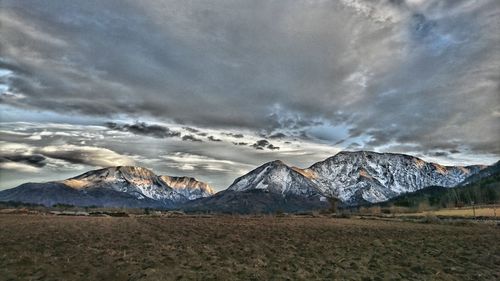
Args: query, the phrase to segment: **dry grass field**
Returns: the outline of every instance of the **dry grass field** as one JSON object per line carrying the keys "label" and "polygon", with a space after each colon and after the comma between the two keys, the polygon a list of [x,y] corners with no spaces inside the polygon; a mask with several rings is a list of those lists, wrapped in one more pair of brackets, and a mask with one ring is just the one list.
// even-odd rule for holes
{"label": "dry grass field", "polygon": [[470,217],[477,216],[486,217],[490,217],[494,218],[495,216],[500,219],[500,209],[495,209],[486,207],[482,207],[480,208],[476,208],[473,212],[473,208],[449,209],[445,209],[434,211],[435,215],[442,216],[457,216]]}
{"label": "dry grass field", "polygon": [[0,279],[5,280],[336,280],[500,280],[500,230],[497,226],[477,224],[462,226],[358,219],[264,217],[259,218],[229,217],[184,218],[148,217],[74,217],[31,215],[0,215]]}
{"label": "dry grass field", "polygon": [[491,207],[479,207],[474,210],[470,207],[465,208],[443,209],[427,211],[416,213],[401,213],[395,215],[402,216],[426,216],[427,214],[431,214],[436,216],[449,217],[459,217],[470,218],[475,216],[478,217],[486,217],[494,219],[500,218],[500,207],[495,209]]}

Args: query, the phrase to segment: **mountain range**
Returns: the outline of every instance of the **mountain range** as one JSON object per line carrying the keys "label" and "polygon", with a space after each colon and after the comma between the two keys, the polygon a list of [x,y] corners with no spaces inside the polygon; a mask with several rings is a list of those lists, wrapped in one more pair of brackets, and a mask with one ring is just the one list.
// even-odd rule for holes
{"label": "mountain range", "polygon": [[193,178],[185,177],[158,176],[148,169],[142,167],[128,166],[117,166],[90,171],[75,177],[61,181],[42,183],[26,183],[14,188],[0,192],[0,201],[13,201],[38,204],[49,206],[56,204],[68,204],[78,206],[130,207],[173,208],[187,201],[212,195],[214,191],[208,184],[200,182]]}
{"label": "mountain range", "polygon": [[416,157],[402,154],[357,151],[355,152],[341,152],[323,161],[316,163],[305,169],[289,166],[278,160],[266,163],[238,178],[226,189],[217,193],[207,184],[191,178],[183,177],[158,176],[146,168],[127,166],[112,167],[91,171],[67,180],[44,183],[26,183],[14,188],[0,192],[0,201],[13,201],[42,204],[49,206],[59,203],[83,206],[131,207],[178,208],[190,211],[212,211],[238,213],[289,211],[299,211],[323,208],[327,208],[331,199],[339,200],[345,205],[354,205],[383,202],[402,194],[414,192],[429,186],[455,187],[482,175],[488,166],[475,165],[471,166],[444,166],[434,163],[426,162]]}
{"label": "mountain range", "polygon": [[391,207],[391,206],[417,209],[454,207],[468,205],[496,204],[500,199],[500,160],[494,164],[469,177],[454,188],[449,188],[438,186],[429,186],[414,192],[402,194],[383,202],[366,205],[369,206]]}

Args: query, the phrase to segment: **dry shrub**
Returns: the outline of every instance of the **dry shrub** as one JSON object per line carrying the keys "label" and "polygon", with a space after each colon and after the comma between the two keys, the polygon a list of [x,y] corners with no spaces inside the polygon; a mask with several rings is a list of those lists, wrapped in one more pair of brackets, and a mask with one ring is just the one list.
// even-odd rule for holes
{"label": "dry shrub", "polygon": [[312,211],[311,213],[312,217],[320,217],[320,212],[318,211]]}
{"label": "dry shrub", "polygon": [[422,202],[420,202],[418,206],[418,211],[421,212],[427,211],[431,209],[429,203],[426,201]]}
{"label": "dry shrub", "polygon": [[369,208],[369,213],[373,215],[377,215],[381,214],[381,207],[379,206],[373,206]]}
{"label": "dry shrub", "polygon": [[424,223],[440,223],[440,219],[432,212],[427,212],[423,220]]}
{"label": "dry shrub", "polygon": [[406,207],[392,206],[389,209],[391,214],[409,213],[412,211],[410,209]]}
{"label": "dry shrub", "polygon": [[358,212],[361,214],[367,214],[374,215],[378,215],[382,213],[382,210],[380,206],[373,206],[369,207],[360,207]]}

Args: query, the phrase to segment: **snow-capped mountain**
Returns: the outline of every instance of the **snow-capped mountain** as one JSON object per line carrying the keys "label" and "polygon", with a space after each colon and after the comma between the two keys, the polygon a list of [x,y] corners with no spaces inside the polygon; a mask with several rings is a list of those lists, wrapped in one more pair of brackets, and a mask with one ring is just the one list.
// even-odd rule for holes
{"label": "snow-capped mountain", "polygon": [[132,166],[116,166],[97,170],[93,170],[72,178],[60,182],[75,189],[84,190],[91,188],[105,188],[129,194],[139,199],[148,198],[155,200],[162,201],[168,204],[172,203],[179,199],[175,191],[151,171],[145,168]]}
{"label": "snow-capped mountain", "polygon": [[461,183],[473,180],[482,171],[486,172],[498,166],[469,166],[447,166],[426,162],[416,157],[400,154],[359,151],[357,152],[341,152],[306,169],[291,167],[278,160],[267,163],[238,178],[225,190],[215,194],[210,186],[193,178],[183,177],[158,176],[146,168],[129,166],[121,166],[94,170],[66,180],[46,183],[28,183],[9,190],[0,191],[0,201],[16,201],[49,205],[56,203],[62,203],[83,206],[95,205],[102,206],[147,207],[180,207],[189,210],[196,210],[249,213],[253,212],[298,211],[322,208],[328,206],[328,198],[336,198],[349,205],[355,205],[367,202],[374,203],[384,201],[404,193],[413,192],[429,186],[455,187]]}
{"label": "snow-capped mountain", "polygon": [[167,185],[175,190],[177,194],[184,196],[187,200],[194,200],[199,198],[208,197],[216,193],[211,186],[204,182],[199,181],[194,178],[190,177],[182,177],[164,176],[160,176],[160,179]]}
{"label": "snow-capped mountain", "polygon": [[72,188],[60,182],[47,182],[45,183],[26,183],[11,189],[0,191],[0,201],[6,201],[19,202],[52,206],[56,204],[62,204],[78,206],[122,207],[131,208],[165,208],[165,203],[148,198],[138,199],[134,196],[124,192],[116,191],[112,189],[104,188],[90,188],[82,190]]}
{"label": "snow-capped mountain", "polygon": [[318,190],[315,183],[300,173],[288,166],[280,160],[276,160],[265,164],[253,170],[244,176],[237,178],[228,190],[239,192],[255,189],[259,190],[263,190],[277,194],[288,195],[292,194],[306,197],[321,196],[321,194]]}
{"label": "snow-capped mountain", "polygon": [[475,183],[483,179],[500,173],[500,161],[497,161],[497,162],[481,170],[477,173],[473,174],[460,183],[459,186],[464,186]]}
{"label": "snow-capped mountain", "polygon": [[0,192],[0,201],[16,201],[42,204],[46,205],[60,203],[84,206],[94,205],[99,206],[118,206],[131,207],[129,206],[173,207],[190,200],[208,196],[215,192],[206,184],[189,178],[162,176],[158,176],[148,169],[142,167],[128,166],[117,166],[90,171],[75,177],[65,180],[46,183],[32,183],[24,184],[12,189]]}
{"label": "snow-capped mountain", "polygon": [[191,201],[182,206],[185,210],[192,211],[211,211],[233,213],[262,213],[283,211],[290,212],[295,212],[326,208],[328,207],[327,198],[322,195],[315,183],[300,173],[283,163],[282,161],[277,160],[265,164],[236,179],[229,188],[214,195],[213,196]]}
{"label": "snow-capped mountain", "polygon": [[[416,157],[400,154],[358,151],[360,152],[341,152],[323,161],[314,164],[306,169],[290,167],[278,160],[264,164],[239,178],[226,190],[211,197],[196,201],[189,202],[188,205],[201,209],[234,210],[238,208],[255,211],[257,209],[247,207],[265,202],[258,210],[266,210],[273,209],[272,205],[278,205],[283,209],[292,206],[279,198],[294,195],[293,210],[306,208],[301,202],[305,203],[309,199],[316,198],[323,202],[328,198],[336,198],[348,205],[355,205],[367,202],[373,203],[387,200],[403,193],[413,192],[429,186],[455,187],[465,179],[479,172],[485,166],[443,166],[438,164],[426,162]],[[319,206],[308,201],[307,208],[316,208]],[[277,195],[271,199],[266,193]]]}
{"label": "snow-capped mountain", "polygon": [[363,151],[356,152],[341,152],[323,161],[314,164],[307,169],[303,170],[317,186],[321,192],[327,196],[335,197],[349,204],[356,204],[366,201],[373,203],[387,200],[402,193],[411,192],[430,186],[454,187],[468,177],[480,171],[485,166],[443,166],[438,164],[426,162],[416,157],[402,154],[368,152]]}

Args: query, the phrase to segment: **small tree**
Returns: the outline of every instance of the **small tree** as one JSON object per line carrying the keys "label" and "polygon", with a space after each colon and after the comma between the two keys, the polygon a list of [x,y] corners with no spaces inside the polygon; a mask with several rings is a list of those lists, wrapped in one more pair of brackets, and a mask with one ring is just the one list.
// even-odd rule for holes
{"label": "small tree", "polygon": [[329,211],[332,213],[337,213],[340,201],[339,199],[332,197],[328,199],[329,201],[330,206]]}
{"label": "small tree", "polygon": [[429,210],[430,208],[429,202],[426,200],[421,202],[420,202],[418,206],[418,211],[421,212]]}

